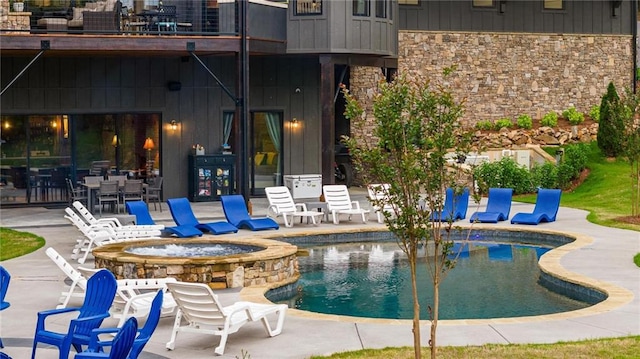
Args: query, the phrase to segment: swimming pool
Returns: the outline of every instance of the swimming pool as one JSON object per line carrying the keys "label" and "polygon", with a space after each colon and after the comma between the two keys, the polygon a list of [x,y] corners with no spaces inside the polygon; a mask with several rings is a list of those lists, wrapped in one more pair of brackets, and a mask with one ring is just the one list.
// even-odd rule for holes
{"label": "swimming pool", "polygon": [[[313,312],[361,317],[400,319],[411,319],[413,315],[410,276],[405,257],[394,242],[360,242],[356,243],[309,247],[309,256],[299,258],[301,277],[296,286],[295,295],[280,301],[296,308]],[[472,241],[442,285],[440,315],[440,319],[473,319],[538,315],[569,311],[589,306],[594,301],[578,301],[549,290],[539,283],[541,278],[546,283],[546,276],[541,274],[537,264],[539,256],[551,248],[550,246],[537,246],[513,243],[513,238],[506,238],[507,243],[483,242],[487,233],[473,235],[476,240]],[[421,318],[428,318],[427,307],[432,301],[431,286],[424,265],[418,269],[420,284]]]}

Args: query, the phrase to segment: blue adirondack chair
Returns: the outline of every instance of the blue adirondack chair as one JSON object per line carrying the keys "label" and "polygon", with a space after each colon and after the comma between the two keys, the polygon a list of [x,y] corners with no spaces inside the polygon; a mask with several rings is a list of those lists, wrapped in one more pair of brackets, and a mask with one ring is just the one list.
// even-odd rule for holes
{"label": "blue adirondack chair", "polygon": [[512,218],[511,223],[515,223],[535,225],[539,224],[541,222],[552,222],[556,220],[556,216],[559,208],[562,190],[558,189],[546,189],[540,188],[537,195],[536,202],[533,212],[529,213],[518,213]]}
{"label": "blue adirondack chair", "polygon": [[[67,359],[72,345],[78,353],[82,351],[82,345],[88,345],[90,340],[91,331],[99,327],[104,319],[109,317],[109,311],[115,296],[117,288],[117,283],[113,273],[103,268],[88,279],[84,301],[82,306],[77,308],[64,308],[38,312],[38,316],[33,345],[32,354],[32,359],[35,359],[35,355],[38,343],[50,344],[59,348],[59,355],[60,359]],[[46,330],[45,326],[45,322],[48,317],[55,315],[70,312],[78,312],[77,318],[70,321],[69,327],[67,333],[59,333]]]}
{"label": "blue adirondack chair", "polygon": [[221,221],[205,223],[200,223],[195,216],[193,212],[190,204],[187,198],[175,198],[166,200],[174,220],[178,226],[185,226],[195,228],[215,234],[219,234],[234,233],[238,231],[238,228],[228,222]]}
{"label": "blue adirondack chair", "polygon": [[137,321],[135,317],[130,317],[125,323],[121,329],[117,331],[116,335],[111,343],[111,350],[107,353],[100,351],[99,336],[101,329],[93,330],[88,348],[86,351],[76,354],[74,359],[90,359],[94,358],[113,359],[126,359],[131,351],[135,339],[138,326]]}
{"label": "blue adirondack chair", "polygon": [[513,189],[509,188],[490,188],[488,192],[488,201],[487,206],[484,212],[475,212],[470,218],[470,222],[495,223],[499,221],[503,221],[508,219],[510,211],[512,199]]}
{"label": "blue adirondack chair", "polygon": [[[149,212],[147,205],[144,201],[131,201],[126,203],[126,208],[128,213],[136,216],[136,224],[141,225],[156,225]],[[165,227],[163,231],[169,234],[182,238],[197,236],[202,236],[203,232],[198,229],[191,226],[174,226],[170,227]]]}
{"label": "blue adirondack chair", "polygon": [[[143,349],[150,339],[158,324],[160,319],[164,294],[162,290],[159,290],[153,300],[149,314],[143,327],[138,329],[138,333],[134,341],[130,351],[126,359],[137,359]],[[101,340],[92,348],[91,343],[89,348],[95,351],[103,351],[104,347],[113,345],[113,341],[107,341]],[[102,329],[96,329],[92,332],[97,335],[118,332],[119,328],[106,328]]]}
{"label": "blue adirondack chair", "polygon": [[[6,309],[10,306],[10,303],[5,301],[5,297],[8,290],[10,279],[11,277],[8,271],[4,267],[0,266],[0,311]],[[1,337],[0,340],[0,348],[4,348],[4,346]]]}
{"label": "blue adirondack chair", "polygon": [[252,218],[249,214],[243,195],[224,195],[220,197],[221,199],[222,207],[227,221],[238,228],[247,228],[253,231],[272,229],[279,229],[279,225],[271,218],[266,217],[262,218]]}
{"label": "blue adirondack chair", "polygon": [[442,211],[432,213],[430,220],[433,221],[454,221],[465,218],[467,212],[469,197],[469,189],[465,188],[461,194],[455,195],[453,188],[447,188],[445,194],[445,202]]}

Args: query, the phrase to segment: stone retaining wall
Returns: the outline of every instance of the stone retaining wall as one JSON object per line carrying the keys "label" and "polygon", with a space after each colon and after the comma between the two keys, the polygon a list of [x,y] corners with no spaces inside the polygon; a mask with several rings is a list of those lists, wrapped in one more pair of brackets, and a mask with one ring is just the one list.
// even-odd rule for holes
{"label": "stone retaining wall", "polygon": [[13,12],[9,7],[9,0],[0,0],[0,29],[30,30],[30,20],[31,12]]}

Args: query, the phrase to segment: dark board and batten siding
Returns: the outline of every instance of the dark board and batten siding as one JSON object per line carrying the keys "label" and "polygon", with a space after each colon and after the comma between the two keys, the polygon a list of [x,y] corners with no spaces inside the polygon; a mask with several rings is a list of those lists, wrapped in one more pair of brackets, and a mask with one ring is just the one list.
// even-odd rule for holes
{"label": "dark board and batten siding", "polygon": [[543,10],[543,0],[527,1],[506,1],[505,13],[500,13],[498,8],[473,8],[471,0],[458,0],[434,1],[420,0],[418,5],[400,5],[398,18],[400,30],[449,31],[509,32],[542,33],[606,34],[620,34],[631,35],[633,27],[632,5],[630,0],[623,0],[616,17],[612,16],[612,2],[608,0],[588,0],[564,1],[565,8],[561,10]]}

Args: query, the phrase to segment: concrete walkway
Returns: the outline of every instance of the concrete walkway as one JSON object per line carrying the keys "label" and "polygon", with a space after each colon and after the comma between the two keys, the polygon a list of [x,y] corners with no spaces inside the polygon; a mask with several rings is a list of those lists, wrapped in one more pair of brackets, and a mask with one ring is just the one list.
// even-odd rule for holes
{"label": "concrete walkway", "polygon": [[[632,256],[640,251],[640,233],[597,226],[586,221],[587,212],[561,207],[556,222],[537,226],[518,226],[505,223],[477,227],[558,231],[575,235],[578,241],[548,253],[541,260],[542,269],[606,290],[610,298],[597,305],[577,311],[546,316],[483,320],[462,320],[440,321],[438,345],[478,345],[488,343],[547,343],[593,338],[640,335],[640,269],[633,264]],[[0,313],[0,334],[6,346],[2,351],[16,359],[29,358],[37,312],[56,307],[65,276],[45,254],[45,249],[51,246],[69,259],[78,232],[63,218],[63,209],[31,208],[1,209],[1,226],[24,230],[43,236],[47,242],[43,248],[26,256],[2,262],[12,276],[7,298],[12,306]],[[324,355],[342,351],[412,345],[411,322],[401,320],[382,320],[321,315],[289,309],[282,335],[268,339],[260,323],[246,324],[239,332],[230,336],[223,358],[243,358],[246,352],[253,359],[307,358],[313,355]],[[219,340],[216,336],[180,333],[174,351],[166,351],[165,345],[170,336],[173,318],[163,318],[141,358],[211,358]],[[371,217],[369,223],[343,222],[338,226],[328,223],[318,226],[298,225],[293,228],[280,228],[282,234],[360,230],[367,228],[385,228]],[[196,217],[202,220],[223,218],[220,202],[192,203]],[[252,299],[256,291],[246,290],[220,292],[223,302],[229,303],[239,298]],[[158,223],[172,225],[172,219],[165,204],[163,212],[151,211]],[[267,206],[266,199],[252,199],[254,215],[265,215]],[[36,358],[57,358],[57,350],[41,346]],[[512,214],[532,211],[532,204],[513,203]],[[54,330],[65,331],[67,327],[64,318],[47,324]],[[352,188],[352,196],[366,205],[365,190]],[[428,342],[428,322],[423,322],[423,346]],[[114,326],[117,320],[107,319],[102,326]],[[250,232],[242,230],[233,236],[240,238]],[[479,208],[470,204],[469,214]],[[274,230],[264,234],[273,235]],[[465,221],[458,224],[470,225]]]}

